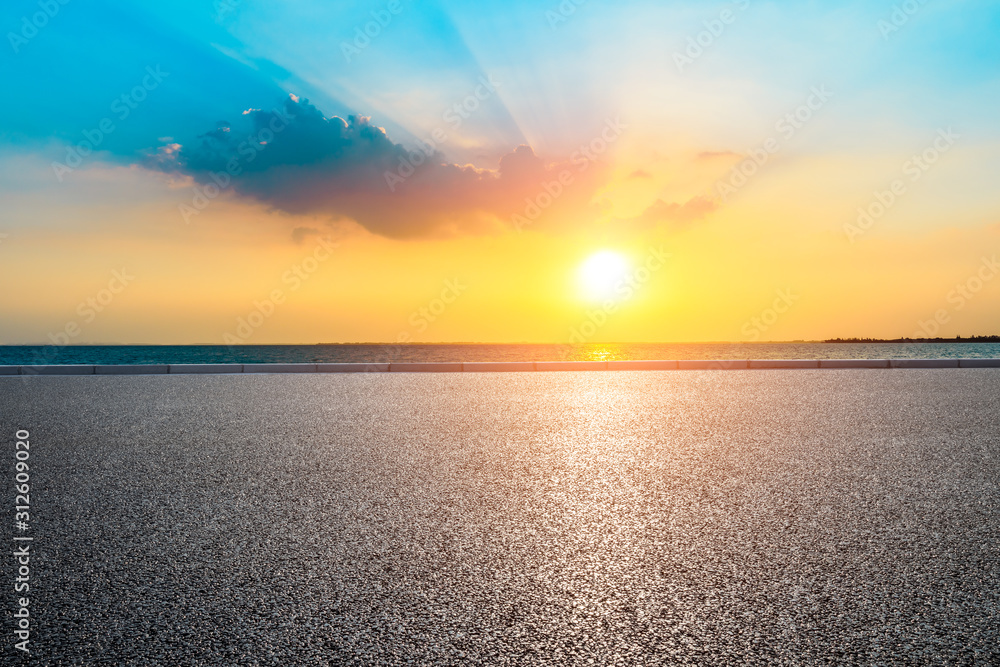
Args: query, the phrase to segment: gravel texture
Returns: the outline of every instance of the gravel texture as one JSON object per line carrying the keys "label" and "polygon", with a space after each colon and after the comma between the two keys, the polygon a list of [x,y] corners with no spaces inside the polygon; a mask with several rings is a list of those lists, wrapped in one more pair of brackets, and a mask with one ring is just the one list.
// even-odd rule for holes
{"label": "gravel texture", "polygon": [[[998,664],[1000,650],[1000,370],[850,370],[291,375],[0,378],[0,427],[7,456],[3,498],[13,514],[13,439],[17,428],[31,430],[32,535],[32,664],[231,665],[562,664],[571,665],[720,664]],[[8,610],[3,657],[14,663]],[[4,583],[14,578],[11,558],[0,569]]]}

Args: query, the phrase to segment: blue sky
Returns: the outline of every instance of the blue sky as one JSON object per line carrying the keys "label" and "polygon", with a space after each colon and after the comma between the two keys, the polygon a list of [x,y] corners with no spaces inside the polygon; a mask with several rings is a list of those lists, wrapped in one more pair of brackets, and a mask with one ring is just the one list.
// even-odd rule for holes
{"label": "blue sky", "polygon": [[[116,154],[152,147],[163,136],[186,137],[203,131],[249,107],[271,107],[289,92],[308,98],[328,115],[367,114],[399,141],[411,141],[441,122],[440,115],[481,76],[491,73],[504,84],[498,97],[465,128],[462,136],[495,154],[527,140],[538,150],[562,151],[612,112],[669,109],[670,89],[729,85],[733,96],[742,96],[747,122],[737,127],[732,140],[751,140],[755,115],[769,116],[809,86],[821,80],[855,101],[857,117],[846,117],[864,135],[866,122],[933,126],[960,113],[962,123],[988,128],[997,97],[996,65],[1000,58],[1000,7],[991,2],[928,2],[885,40],[877,23],[892,16],[892,3],[753,2],[743,11],[734,3],[581,3],[569,16],[558,15],[560,3],[401,3],[398,15],[387,12],[388,3],[256,2],[87,2],[71,0],[26,44],[4,50],[3,62],[10,98],[0,114],[4,137],[12,143],[72,139],[107,115],[111,101],[137,84],[146,66],[159,65],[170,74],[154,104],[145,105],[107,141],[106,148]],[[681,76],[670,57],[727,6],[738,16],[722,38]],[[392,18],[349,63],[343,49],[372,18],[372,11]],[[6,4],[3,23],[17,35],[20,18],[40,10],[37,1]],[[476,159],[475,150],[455,144],[455,158]]]}
{"label": "blue sky", "polygon": [[[50,248],[34,256],[44,234],[61,233],[94,256],[170,262],[151,245],[157,239],[195,255],[238,245],[270,258],[327,230],[365,245],[366,264],[349,282],[405,292],[414,274],[383,263],[401,243],[426,243],[426,278],[511,233],[542,187],[570,168],[572,185],[517,241],[524,252],[571,263],[570,253],[661,242],[687,245],[690,261],[748,251],[769,267],[755,284],[766,293],[787,274],[846,306],[864,289],[838,286],[887,280],[852,268],[899,254],[891,282],[906,295],[899,313],[869,306],[887,335],[910,327],[982,248],[991,248],[1000,198],[994,182],[1000,170],[1000,41],[1000,3],[981,1],[699,2],[411,2],[346,2],[13,0],[0,9],[4,102],[0,107],[0,234],[7,253],[21,239],[20,261],[48,268],[32,299],[5,304],[29,323],[6,337],[28,340],[62,316],[45,296],[80,276],[104,270],[102,260],[68,260]],[[887,245],[869,258],[846,230],[862,209],[947,127],[960,138],[865,237],[866,248]],[[708,302],[728,303],[721,277],[685,280],[720,293],[679,297],[609,336],[650,340],[652,336],[723,339],[739,326],[719,327],[711,317],[658,334],[653,322]],[[718,188],[777,132],[781,119],[801,109],[816,89],[831,93],[732,200],[721,201]],[[194,228],[186,211],[230,160],[237,169]],[[825,336],[852,317],[842,313],[827,321],[814,313],[786,335]],[[280,108],[296,111],[296,119],[272,138],[256,134]],[[385,175],[400,172],[427,140],[433,149],[396,189]],[[469,322],[438,334],[443,338],[485,339]],[[237,309],[237,277],[212,308]],[[551,340],[561,322],[510,336]],[[582,147],[600,145],[585,174],[574,162]],[[96,138],[96,150],[62,171],[81,143]],[[986,299],[973,328],[994,328]],[[530,272],[542,283],[555,274],[540,261]],[[953,248],[930,262],[911,259],[944,247]],[[786,258],[797,252],[815,258],[803,267]],[[359,321],[393,316],[365,311]],[[378,328],[354,336],[384,337]]]}

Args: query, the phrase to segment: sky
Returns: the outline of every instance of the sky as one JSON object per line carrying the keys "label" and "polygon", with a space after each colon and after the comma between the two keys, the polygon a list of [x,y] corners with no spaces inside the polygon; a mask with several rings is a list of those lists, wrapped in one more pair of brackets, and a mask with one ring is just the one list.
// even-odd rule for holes
{"label": "sky", "polygon": [[346,2],[11,0],[0,9],[2,92],[0,126],[0,344],[235,344],[377,342],[642,342],[812,340],[841,337],[969,336],[1000,333],[1000,123],[1000,3],[983,1],[662,1]]}

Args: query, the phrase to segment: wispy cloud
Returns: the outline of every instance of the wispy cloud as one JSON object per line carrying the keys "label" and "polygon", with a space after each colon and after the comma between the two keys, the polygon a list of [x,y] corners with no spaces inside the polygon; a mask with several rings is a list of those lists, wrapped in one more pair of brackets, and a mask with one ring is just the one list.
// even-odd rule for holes
{"label": "wispy cloud", "polygon": [[742,157],[740,154],[732,151],[702,151],[697,156],[697,160],[711,160],[723,158],[728,158],[737,159]]}
{"label": "wispy cloud", "polygon": [[718,202],[706,196],[699,195],[692,198],[683,203],[672,202],[668,203],[659,198],[638,217],[638,221],[645,226],[659,226],[665,224],[685,224],[704,218],[718,208]]}

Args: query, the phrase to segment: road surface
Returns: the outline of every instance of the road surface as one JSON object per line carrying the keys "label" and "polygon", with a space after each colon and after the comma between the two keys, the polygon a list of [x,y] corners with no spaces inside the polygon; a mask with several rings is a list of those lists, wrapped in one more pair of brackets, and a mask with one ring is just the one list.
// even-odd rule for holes
{"label": "road surface", "polygon": [[[5,502],[14,518],[14,432],[30,431],[31,519],[31,664],[293,665],[350,664],[642,665],[646,664],[997,663],[1000,657],[1000,369],[694,371],[0,378],[0,430],[6,443]],[[14,609],[12,558],[0,568],[8,609]],[[9,613],[3,655],[16,658]]]}

